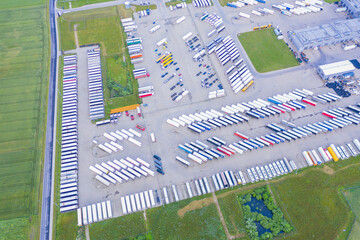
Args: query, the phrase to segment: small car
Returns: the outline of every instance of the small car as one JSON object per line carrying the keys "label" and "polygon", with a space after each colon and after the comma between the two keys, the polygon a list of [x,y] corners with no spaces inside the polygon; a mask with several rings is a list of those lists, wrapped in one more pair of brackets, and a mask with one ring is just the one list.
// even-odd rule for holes
{"label": "small car", "polygon": [[171,87],[170,90],[172,90],[177,86],[175,85]]}
{"label": "small car", "polygon": [[207,73],[205,72],[202,74],[205,75]]}
{"label": "small car", "polygon": [[175,70],[177,71],[181,68],[177,68]]}
{"label": "small car", "polygon": [[202,65],[203,64],[199,64],[198,67],[201,67]]}
{"label": "small car", "polygon": [[169,73],[167,72],[163,75],[165,76]]}
{"label": "small car", "polygon": [[129,116],[129,112],[127,111],[125,111],[126,116]]}
{"label": "small car", "polygon": [[174,62],[174,65],[177,65],[177,62]]}
{"label": "small car", "polygon": [[159,156],[155,155],[153,155],[154,158],[160,161],[161,161],[161,158]]}
{"label": "small car", "polygon": [[160,76],[162,77],[162,78],[166,75],[164,74]]}
{"label": "small car", "polygon": [[144,129],[146,128],[142,126],[137,124],[136,127],[137,128],[142,131],[146,130]]}
{"label": "small car", "polygon": [[181,73],[177,76],[181,76],[182,74]]}
{"label": "small car", "polygon": [[134,120],[134,115],[129,116],[131,117],[131,120]]}

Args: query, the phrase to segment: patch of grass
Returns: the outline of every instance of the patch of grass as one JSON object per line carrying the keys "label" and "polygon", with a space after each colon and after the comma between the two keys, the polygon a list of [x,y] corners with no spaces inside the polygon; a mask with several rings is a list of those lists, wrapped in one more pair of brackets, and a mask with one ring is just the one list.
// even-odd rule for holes
{"label": "patch of grass", "polygon": [[[138,96],[138,84],[132,74],[134,67],[131,63],[129,54],[125,45],[126,36],[120,23],[120,19],[125,18],[132,17],[132,9],[125,9],[124,5],[117,5],[119,6],[109,7],[92,10],[63,14],[59,21],[60,25],[61,45],[62,51],[70,50],[75,48],[74,32],[72,30],[74,24],[80,24],[78,32],[79,45],[100,44],[101,48],[101,57],[105,104],[105,110],[106,118],[108,118],[111,109],[134,104],[141,102]],[[118,88],[113,90],[114,85]],[[125,86],[127,90],[122,90]],[[111,80],[109,86],[108,85],[110,78]],[[117,84],[122,86],[116,86]]]}
{"label": "patch of grass", "polygon": [[29,236],[29,231],[30,227],[29,220],[26,218],[16,218],[18,219],[13,219],[0,221],[0,239],[15,239],[14,236],[18,239],[27,239]]}
{"label": "patch of grass", "polygon": [[347,237],[341,233],[352,227],[353,217],[349,207],[343,197],[339,192],[338,188],[344,186],[348,186],[360,181],[360,173],[359,166],[338,170],[334,175],[329,175],[317,169],[312,168],[304,172],[303,176],[299,177],[295,176],[273,184],[273,189],[275,193],[277,204],[290,216],[290,220],[296,230],[296,234],[287,237],[286,239],[336,239],[338,238],[343,239]]}
{"label": "patch of grass", "polygon": [[58,3],[57,4],[58,8],[67,9],[69,8],[69,4],[71,1],[71,7],[74,8],[80,7],[86,5],[92,4],[105,2],[112,1],[114,0],[60,0],[56,2]]}
{"label": "patch of grass", "polygon": [[89,226],[90,238],[94,240],[113,239],[122,239],[136,236],[146,231],[145,226],[145,222],[143,212],[137,212],[135,213],[116,218],[113,218],[105,221],[94,223]]}
{"label": "patch of grass", "polygon": [[1,1],[0,7],[0,11],[2,9],[16,9],[28,7],[39,6],[48,2],[44,0],[34,0],[30,1],[18,0],[13,0],[11,1]]}
{"label": "patch of grass", "polygon": [[47,100],[47,89],[49,66],[49,38],[46,1],[42,0],[26,1],[15,0],[13,1],[3,1],[0,5],[0,82],[1,86],[0,93],[0,162],[1,166],[0,175],[0,239],[39,239],[39,233],[41,194],[41,173],[44,150],[45,127]]}
{"label": "patch of grass", "polygon": [[154,208],[147,210],[147,216],[149,228],[152,232],[153,237],[158,240],[163,239],[226,239],[226,236],[218,215],[215,204],[213,203],[205,207],[201,207],[198,209],[186,212],[182,218],[178,216],[178,211],[186,206],[193,201],[202,198],[209,197],[209,195],[205,195],[197,198],[184,200],[167,205],[163,207]]}
{"label": "patch of grass", "polygon": [[135,9],[136,12],[148,9],[154,10],[157,9],[157,5],[156,4],[153,4],[149,5],[131,5],[136,8]]}
{"label": "patch of grass", "polygon": [[247,54],[252,62],[256,70],[261,73],[278,70],[295,66],[300,65],[296,59],[287,46],[283,40],[278,40],[274,32],[272,27],[268,29],[258,30],[239,34],[238,37]]}
{"label": "patch of grass", "polygon": [[230,234],[232,235],[241,234],[245,234],[245,227],[243,219],[243,215],[238,201],[237,195],[236,193],[232,193],[224,197],[218,197],[218,200],[221,211],[228,229]]}
{"label": "patch of grass", "polygon": [[326,2],[332,4],[330,3],[341,2],[338,0],[323,0]]}
{"label": "patch of grass", "polygon": [[223,7],[227,5],[227,3],[236,2],[238,1],[236,0],[218,0],[221,6]]}
{"label": "patch of grass", "polygon": [[[56,222],[56,238],[54,239],[60,240],[77,239],[77,233],[79,228],[77,225],[77,214],[76,210],[71,212],[63,213],[59,214],[57,219]],[[84,232],[84,228],[80,228],[83,230]]]}
{"label": "patch of grass", "polygon": [[[181,0],[172,0],[165,3],[165,4],[167,7],[172,6],[174,6],[180,3],[185,2]],[[187,4],[191,4],[193,0],[186,0],[185,3]]]}
{"label": "patch of grass", "polygon": [[344,190],[343,193],[346,198],[352,209],[352,210],[356,216],[356,219],[353,226],[352,227],[350,234],[348,238],[350,240],[355,240],[359,238],[360,234],[360,187],[354,187],[356,188],[352,188]]}

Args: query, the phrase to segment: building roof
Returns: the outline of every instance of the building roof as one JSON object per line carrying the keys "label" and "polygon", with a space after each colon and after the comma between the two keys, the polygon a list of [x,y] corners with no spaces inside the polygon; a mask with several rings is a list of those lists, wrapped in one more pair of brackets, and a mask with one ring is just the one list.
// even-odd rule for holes
{"label": "building roof", "polygon": [[327,64],[318,66],[321,69],[325,76],[328,76],[336,74],[340,74],[346,72],[354,71],[355,69],[354,65],[349,61],[347,60],[343,61]]}
{"label": "building roof", "polygon": [[355,39],[360,38],[360,18],[354,19],[339,20],[325,24],[291,31],[289,31],[289,37],[293,42],[297,49],[301,51],[306,48],[309,48],[318,46],[329,45],[333,43],[338,43],[344,40]]}

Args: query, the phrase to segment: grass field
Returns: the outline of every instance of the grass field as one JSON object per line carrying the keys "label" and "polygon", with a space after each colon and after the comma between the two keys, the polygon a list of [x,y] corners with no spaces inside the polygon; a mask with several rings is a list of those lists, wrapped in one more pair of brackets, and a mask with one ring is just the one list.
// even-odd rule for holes
{"label": "grass field", "polygon": [[71,1],[71,7],[74,8],[80,7],[85,5],[98,3],[112,1],[114,0],[58,0],[57,3],[58,8],[67,9],[69,8],[69,4]]}
{"label": "grass field", "polygon": [[[190,199],[173,203],[164,207],[160,207],[147,210],[147,215],[149,228],[152,232],[153,237],[158,240],[163,239],[218,239],[226,239],[226,235],[222,226],[214,203],[204,206],[199,202],[195,201],[197,200],[206,198],[204,196],[200,198]],[[190,204],[193,206],[184,211]],[[213,200],[211,196],[209,200]]]}
{"label": "grass field", "polygon": [[219,205],[228,229],[230,234],[232,235],[245,236],[246,232],[245,229],[245,225],[242,216],[242,212],[237,197],[238,193],[237,192],[235,193],[231,193],[224,197],[218,198]]}
{"label": "grass field", "polygon": [[344,190],[343,193],[351,207],[353,211],[356,216],[356,219],[350,233],[348,240],[355,240],[359,239],[360,233],[360,186]]}
{"label": "grass field", "polygon": [[261,73],[278,70],[286,68],[293,67],[299,65],[298,61],[296,59],[283,40],[278,40],[273,32],[273,28],[268,28],[270,29],[266,29],[248,32],[240,34],[238,37],[240,41],[251,61],[257,71]]}
{"label": "grass field", "polygon": [[115,218],[105,221],[93,224],[89,227],[90,235],[91,239],[95,240],[112,239],[126,239],[131,237],[135,237],[140,234],[144,233],[146,231],[145,224],[144,216],[143,212],[138,212],[132,214],[117,218]]}
{"label": "grass field", "polygon": [[130,62],[130,58],[125,46],[125,42],[126,36],[120,24],[120,18],[132,17],[132,10],[125,9],[123,4],[118,6],[110,7],[73,13],[65,14],[60,18],[59,22],[61,34],[61,49],[65,51],[70,50],[75,48],[75,44],[73,28],[74,24],[79,24],[78,29],[78,34],[79,44],[83,45],[99,43],[101,48],[104,94],[106,103],[105,108],[107,118],[111,109],[134,104],[140,103],[137,90],[139,85],[131,73],[134,67]]}
{"label": "grass field", "polygon": [[47,98],[47,92],[49,52],[49,38],[46,1],[42,0],[27,1],[15,0],[13,1],[3,1],[0,6],[0,131],[0,239],[38,239],[41,197],[40,184],[44,145]]}

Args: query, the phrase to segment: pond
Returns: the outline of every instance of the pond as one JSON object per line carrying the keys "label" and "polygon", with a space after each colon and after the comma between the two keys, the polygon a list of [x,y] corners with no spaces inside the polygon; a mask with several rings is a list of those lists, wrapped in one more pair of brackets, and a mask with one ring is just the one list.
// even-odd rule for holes
{"label": "pond", "polygon": [[250,206],[252,212],[256,212],[261,213],[265,216],[269,218],[272,218],[273,216],[272,211],[269,210],[265,204],[264,201],[256,199],[257,198],[252,197],[250,202],[244,204]]}
{"label": "pond", "polygon": [[[246,206],[247,204],[250,208],[252,212],[256,212],[260,213],[265,216],[272,219],[273,215],[272,211],[269,210],[265,204],[264,201],[256,199],[257,198],[252,197],[250,202],[245,203]],[[261,226],[260,222],[256,221],[255,220],[256,227],[257,225],[257,230],[259,234],[259,236],[266,232],[271,232],[271,230],[269,229],[265,229],[265,228]]]}

